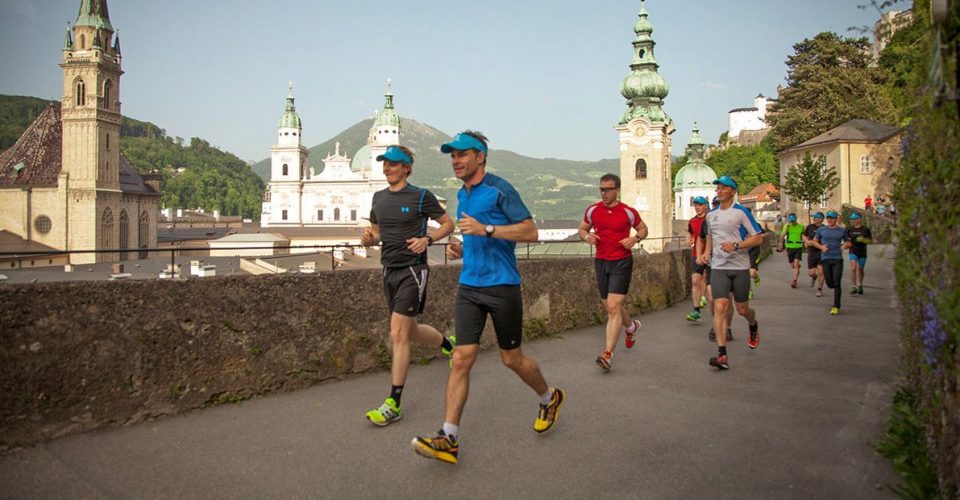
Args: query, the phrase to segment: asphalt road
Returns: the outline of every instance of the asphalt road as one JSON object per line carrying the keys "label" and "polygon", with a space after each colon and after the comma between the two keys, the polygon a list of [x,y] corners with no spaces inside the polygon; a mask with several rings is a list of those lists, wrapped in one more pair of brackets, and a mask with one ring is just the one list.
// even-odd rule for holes
{"label": "asphalt road", "polygon": [[717,498],[894,498],[887,486],[897,480],[888,462],[872,450],[889,407],[897,375],[899,318],[893,286],[891,248],[871,247],[864,296],[850,296],[847,274],[841,315],[829,316],[830,294],[818,299],[802,278],[800,288],[789,289],[785,254],[776,254],[760,266],[763,280],[754,303],[760,320],[761,344],[755,352],[746,348],[746,321],[736,317],[728,372],[718,372],[706,363],[717,349],[705,339],[709,324],[684,321],[690,302],[646,316],[636,348],[617,348],[612,373],[602,374],[593,361],[602,346],[602,327],[583,329],[523,346],[539,362],[549,382],[568,391],[556,429],[539,436],[531,429],[537,410],[537,396],[500,363],[496,352],[483,352],[473,371],[470,397],[461,426],[460,464],[451,466],[414,454],[409,443],[415,435],[433,433],[441,426],[447,363],[412,367],[404,395],[404,419],[386,428],[374,428],[362,416],[387,396],[390,375],[383,372],[131,426],[73,436],[0,455],[0,498]]}

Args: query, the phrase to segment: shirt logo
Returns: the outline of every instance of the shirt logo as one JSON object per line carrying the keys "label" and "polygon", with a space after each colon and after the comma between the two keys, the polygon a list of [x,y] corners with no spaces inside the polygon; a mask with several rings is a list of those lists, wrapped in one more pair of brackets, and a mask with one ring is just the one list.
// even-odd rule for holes
{"label": "shirt logo", "polygon": [[408,207],[401,207],[401,212],[404,213],[408,213],[410,212],[410,208]]}

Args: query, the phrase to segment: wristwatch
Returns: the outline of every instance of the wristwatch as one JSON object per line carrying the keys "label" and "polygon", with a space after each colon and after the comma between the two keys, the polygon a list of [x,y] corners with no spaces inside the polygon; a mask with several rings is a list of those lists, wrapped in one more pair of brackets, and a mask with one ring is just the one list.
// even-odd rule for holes
{"label": "wristwatch", "polygon": [[491,224],[488,224],[484,226],[484,230],[487,237],[492,237],[495,231],[495,227]]}
{"label": "wristwatch", "polygon": [[434,243],[434,240],[432,236],[428,234],[427,233],[426,237],[428,240],[428,245]]}
{"label": "wristwatch", "polygon": [[739,242],[735,242],[735,249],[738,250],[739,250],[740,247]]}

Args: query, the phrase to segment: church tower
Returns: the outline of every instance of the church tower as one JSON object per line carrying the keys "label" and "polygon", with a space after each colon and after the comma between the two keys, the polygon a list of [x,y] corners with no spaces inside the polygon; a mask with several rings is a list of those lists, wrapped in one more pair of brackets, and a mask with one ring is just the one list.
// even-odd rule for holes
{"label": "church tower", "polygon": [[400,144],[400,118],[394,107],[393,99],[394,95],[391,89],[392,81],[388,78],[384,108],[377,115],[371,130],[371,170],[370,177],[371,181],[382,181],[382,186],[376,187],[375,191],[386,187],[386,179],[384,175],[382,162],[376,161],[376,157],[384,153],[389,146]]}
{"label": "church tower", "polygon": [[289,82],[285,110],[279,121],[277,142],[270,150],[271,166],[271,177],[265,193],[262,207],[261,226],[296,224],[301,224],[302,181],[307,177],[307,159],[310,151],[302,144],[302,122],[296,111],[292,82]]}
{"label": "church tower", "polygon": [[673,197],[671,182],[670,134],[674,132],[672,120],[662,109],[663,100],[669,92],[669,87],[657,71],[659,66],[654,57],[653,27],[648,18],[645,3],[641,2],[639,18],[634,27],[633,58],[630,67],[631,71],[624,79],[621,86],[621,94],[627,101],[627,109],[621,117],[616,128],[620,151],[620,175],[622,182],[621,197],[623,201],[637,209],[648,227],[650,240],[642,243],[647,251],[661,251],[665,240],[658,239],[672,236],[672,206]]}
{"label": "church tower", "polygon": [[119,136],[121,116],[120,79],[122,73],[119,37],[115,35],[110,21],[106,0],[82,0],[78,16],[72,30],[68,28],[62,52],[61,67],[63,71],[62,124],[62,164],[61,177],[67,182],[67,196],[70,204],[69,217],[70,235],[66,249],[117,248],[114,233],[114,213],[121,201]]}

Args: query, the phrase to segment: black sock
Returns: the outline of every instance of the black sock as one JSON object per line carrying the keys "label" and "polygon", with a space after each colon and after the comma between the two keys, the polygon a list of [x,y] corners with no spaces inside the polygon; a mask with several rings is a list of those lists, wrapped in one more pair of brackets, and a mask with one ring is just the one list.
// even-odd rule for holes
{"label": "black sock", "polygon": [[446,336],[442,336],[441,348],[444,349],[449,350],[453,349],[453,345],[450,340]]}
{"label": "black sock", "polygon": [[394,400],[398,407],[400,406],[401,397],[404,385],[399,386],[393,385],[392,388],[390,397]]}
{"label": "black sock", "polygon": [[695,307],[694,310],[699,313],[701,309],[700,307]]}
{"label": "black sock", "polygon": [[750,332],[752,333],[756,333],[758,328],[758,322],[755,323],[749,326]]}
{"label": "black sock", "polygon": [[719,349],[719,355],[723,356],[727,355],[727,353],[726,346],[720,346]]}

